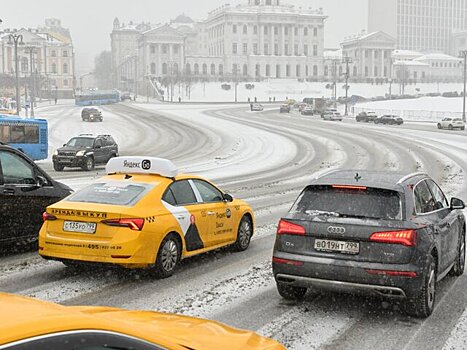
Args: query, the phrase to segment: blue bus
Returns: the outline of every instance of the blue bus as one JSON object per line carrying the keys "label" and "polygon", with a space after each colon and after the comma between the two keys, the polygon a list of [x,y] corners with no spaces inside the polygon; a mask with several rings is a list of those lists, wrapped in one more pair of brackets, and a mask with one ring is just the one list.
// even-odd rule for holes
{"label": "blue bus", "polygon": [[15,116],[0,114],[0,141],[9,145],[22,151],[34,160],[46,159],[48,156],[48,129],[47,120],[43,119],[27,119]]}
{"label": "blue bus", "polygon": [[120,92],[117,90],[96,90],[94,91],[89,91],[80,95],[75,95],[75,104],[81,106],[97,105],[117,103],[121,100]]}

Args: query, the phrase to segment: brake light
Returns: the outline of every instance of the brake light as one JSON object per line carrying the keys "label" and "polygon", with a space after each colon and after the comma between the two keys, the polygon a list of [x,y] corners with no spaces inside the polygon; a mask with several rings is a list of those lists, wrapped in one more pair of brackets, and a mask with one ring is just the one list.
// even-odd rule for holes
{"label": "brake light", "polygon": [[43,212],[42,217],[44,222],[50,220],[56,220],[57,218],[57,217],[53,215],[46,212]]}
{"label": "brake light", "polygon": [[407,246],[415,246],[416,242],[416,230],[398,230],[400,231],[395,231],[377,232],[373,233],[370,237],[370,241],[385,243],[396,244],[401,244]]}
{"label": "brake light", "polygon": [[102,220],[101,223],[111,226],[127,227],[131,229],[132,230],[141,231],[143,227],[145,222],[144,218],[124,218],[120,219],[114,219]]}
{"label": "brake light", "polygon": [[303,226],[286,221],[281,219],[279,222],[277,230],[277,234],[282,234],[301,235],[305,235],[305,229]]}
{"label": "brake light", "polygon": [[293,260],[285,259],[274,257],[273,256],[272,261],[273,263],[284,264],[296,266],[302,266],[305,264],[302,262]]}
{"label": "brake light", "polygon": [[370,274],[375,275],[380,275],[397,276],[408,277],[412,278],[417,277],[417,273],[415,272],[409,271],[405,271],[385,270],[376,270],[366,269],[365,271]]}
{"label": "brake light", "polygon": [[344,185],[333,185],[330,187],[337,189],[342,189],[359,190],[366,190],[367,188],[366,186],[362,186]]}

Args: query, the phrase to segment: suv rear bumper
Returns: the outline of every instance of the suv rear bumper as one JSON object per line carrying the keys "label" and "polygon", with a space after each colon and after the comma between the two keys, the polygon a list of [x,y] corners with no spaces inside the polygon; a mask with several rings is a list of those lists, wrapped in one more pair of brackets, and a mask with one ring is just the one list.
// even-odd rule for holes
{"label": "suv rear bumper", "polygon": [[[364,294],[374,294],[392,297],[412,297],[418,294],[424,284],[425,269],[413,264],[389,264],[348,260],[339,260],[331,258],[305,256],[275,251],[274,257],[288,261],[292,263],[280,263],[273,261],[273,272],[276,282],[287,284],[299,287],[311,287],[319,289],[360,292]],[[399,275],[395,276],[383,273],[388,271],[415,273],[413,277]]]}

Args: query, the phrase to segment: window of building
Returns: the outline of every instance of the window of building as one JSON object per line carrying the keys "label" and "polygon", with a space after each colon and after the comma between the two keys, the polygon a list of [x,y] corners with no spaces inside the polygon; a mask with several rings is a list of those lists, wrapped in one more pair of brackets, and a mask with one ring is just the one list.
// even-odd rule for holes
{"label": "window of building", "polygon": [[378,68],[376,65],[374,68],[374,76],[377,77],[378,75]]}
{"label": "window of building", "polygon": [[286,25],[284,28],[284,35],[288,35],[288,28]]}
{"label": "window of building", "polygon": [[268,44],[264,44],[264,55],[269,55],[269,49]]}
{"label": "window of building", "polygon": [[68,80],[66,79],[63,80],[63,84],[66,88],[68,85]]}
{"label": "window of building", "polygon": [[195,75],[199,75],[199,65],[200,64],[196,63],[194,65],[194,73]]}
{"label": "window of building", "polygon": [[284,47],[284,54],[287,55],[289,54],[288,48],[288,44],[285,44]]}
{"label": "window of building", "polygon": [[65,57],[68,57],[68,51],[66,50],[64,50],[62,54],[64,58]]}
{"label": "window of building", "polygon": [[207,75],[207,65],[205,62],[202,66],[202,73],[203,75]]}
{"label": "window of building", "polygon": [[28,72],[29,70],[28,59],[25,57],[23,57],[20,62],[21,62],[21,71],[24,72]]}
{"label": "window of building", "polygon": [[178,45],[174,45],[173,48],[173,52],[174,54],[178,54],[179,52],[179,46]]}
{"label": "window of building", "polygon": [[238,69],[237,64],[233,64],[232,67],[232,73],[233,75],[237,75],[238,73]]}
{"label": "window of building", "polygon": [[274,45],[274,55],[279,55],[279,47],[277,43],[275,44]]}
{"label": "window of building", "polygon": [[318,47],[317,45],[313,45],[313,56],[317,56],[318,54]]}
{"label": "window of building", "polygon": [[355,65],[353,68],[353,76],[356,77],[357,75],[357,68]]}
{"label": "window of building", "polygon": [[267,77],[270,77],[270,66],[268,63],[266,66],[266,72],[265,72]]}
{"label": "window of building", "polygon": [[307,77],[309,74],[309,69],[308,65],[306,66],[305,67],[305,76]]}
{"label": "window of building", "polygon": [[237,54],[237,43],[233,43],[232,46],[232,52],[233,54]]}
{"label": "window of building", "polygon": [[51,68],[52,73],[56,74],[57,72],[57,67],[56,63],[52,63]]}
{"label": "window of building", "polygon": [[232,33],[236,34],[237,32],[237,25],[235,24],[233,24],[232,29]]}
{"label": "window of building", "polygon": [[294,55],[297,56],[298,56],[298,44],[295,44],[294,47]]}
{"label": "window of building", "polygon": [[328,66],[324,66],[324,76],[328,76],[329,70]]}
{"label": "window of building", "polygon": [[304,36],[307,36],[308,34],[308,28],[306,27],[304,27]]}
{"label": "window of building", "polygon": [[151,74],[156,74],[156,65],[155,63],[151,63],[150,70]]}
{"label": "window of building", "polygon": [[276,26],[272,27],[274,28],[274,34],[277,35],[278,35],[278,27]]}
{"label": "window of building", "polygon": [[296,65],[296,77],[300,77],[301,75],[301,69],[300,65]]}
{"label": "window of building", "polygon": [[291,72],[290,71],[290,65],[287,64],[286,67],[286,77],[290,77]]}
{"label": "window of building", "polygon": [[68,74],[68,65],[69,64],[65,63],[63,65],[63,74]]}
{"label": "window of building", "polygon": [[243,67],[243,76],[247,76],[248,74],[248,68],[247,64],[244,64]]}
{"label": "window of building", "polygon": [[162,66],[162,74],[166,75],[168,70],[167,69],[167,63],[163,63]]}
{"label": "window of building", "polygon": [[167,54],[168,50],[168,49],[167,45],[162,45],[162,52],[163,54]]}
{"label": "window of building", "polygon": [[308,56],[308,45],[304,45],[304,55],[307,56]]}
{"label": "window of building", "polygon": [[185,71],[187,75],[190,75],[191,73],[191,67],[189,63],[187,63],[186,66]]}
{"label": "window of building", "polygon": [[247,55],[248,51],[248,45],[247,43],[243,43],[243,54],[246,55]]}
{"label": "window of building", "polygon": [[280,78],[281,76],[281,68],[279,64],[277,64],[276,67],[276,78]]}
{"label": "window of building", "polygon": [[156,49],[155,45],[150,45],[150,52],[151,54],[155,54],[156,50]]}
{"label": "window of building", "polygon": [[247,29],[247,25],[243,25],[243,34],[247,34],[248,30]]}
{"label": "window of building", "polygon": [[219,64],[218,71],[219,75],[223,75],[223,65],[221,64]]}
{"label": "window of building", "polygon": [[256,77],[260,77],[260,73],[261,73],[260,69],[260,65],[258,64],[256,64],[255,67],[255,75]]}
{"label": "window of building", "polygon": [[295,27],[294,30],[294,35],[297,36],[298,36],[298,27]]}
{"label": "window of building", "polygon": [[315,28],[313,28],[313,35],[316,37],[318,34],[318,30],[315,26]]}
{"label": "window of building", "polygon": [[264,34],[267,35],[268,33],[268,26],[264,26]]}
{"label": "window of building", "polygon": [[374,58],[377,59],[379,55],[378,52],[378,51],[375,50],[374,53]]}
{"label": "window of building", "polygon": [[54,50],[51,51],[51,56],[54,57],[56,57],[56,51]]}
{"label": "window of building", "polygon": [[258,45],[259,44],[255,43],[253,45],[253,53],[256,55],[258,55]]}
{"label": "window of building", "polygon": [[369,71],[368,66],[365,66],[365,77],[368,77],[369,73]]}
{"label": "window of building", "polygon": [[369,50],[364,50],[365,54],[365,58],[369,58]]}
{"label": "window of building", "polygon": [[215,75],[215,64],[211,64],[210,73],[211,75]]}

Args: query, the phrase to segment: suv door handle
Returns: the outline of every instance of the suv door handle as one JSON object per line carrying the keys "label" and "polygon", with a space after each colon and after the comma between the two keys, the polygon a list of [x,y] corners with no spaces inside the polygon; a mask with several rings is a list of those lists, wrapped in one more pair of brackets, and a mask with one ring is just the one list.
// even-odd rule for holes
{"label": "suv door handle", "polygon": [[3,190],[3,194],[9,195],[13,195],[15,194],[15,190],[10,188],[7,188]]}

